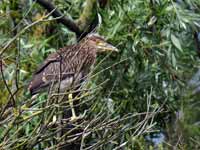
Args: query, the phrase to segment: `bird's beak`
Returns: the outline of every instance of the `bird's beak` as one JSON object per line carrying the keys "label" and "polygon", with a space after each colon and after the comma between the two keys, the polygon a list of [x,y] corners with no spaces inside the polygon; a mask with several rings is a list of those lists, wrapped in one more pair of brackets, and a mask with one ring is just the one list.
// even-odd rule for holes
{"label": "bird's beak", "polygon": [[119,52],[119,50],[117,48],[110,44],[106,42],[101,42],[97,44],[97,47],[100,52],[109,51]]}

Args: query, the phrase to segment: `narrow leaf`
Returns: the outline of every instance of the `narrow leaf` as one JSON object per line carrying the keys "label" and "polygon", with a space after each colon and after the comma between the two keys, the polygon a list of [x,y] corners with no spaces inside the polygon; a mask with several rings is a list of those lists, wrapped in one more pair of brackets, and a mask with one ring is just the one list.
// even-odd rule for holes
{"label": "narrow leaf", "polygon": [[182,51],[182,48],[179,40],[176,36],[172,34],[171,36],[171,40],[175,47],[181,51]]}

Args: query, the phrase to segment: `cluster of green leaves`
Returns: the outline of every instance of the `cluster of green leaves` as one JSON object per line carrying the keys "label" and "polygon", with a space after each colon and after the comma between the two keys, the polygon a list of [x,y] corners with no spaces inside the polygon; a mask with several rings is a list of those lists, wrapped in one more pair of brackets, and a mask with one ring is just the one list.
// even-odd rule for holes
{"label": "cluster of green leaves", "polygon": [[[165,148],[171,149],[176,146],[180,149],[198,149],[200,146],[199,108],[198,95],[193,96],[188,87],[188,82],[198,68],[199,63],[199,59],[196,54],[197,48],[194,37],[194,33],[199,31],[200,21],[200,0],[188,0],[184,1],[180,0],[110,0],[106,8],[102,9],[98,7],[98,11],[103,18],[103,22],[98,30],[99,34],[103,36],[121,51],[117,54],[104,54],[98,57],[92,76],[87,85],[88,89],[96,89],[80,100],[85,103],[81,108],[80,113],[86,112],[86,119],[78,126],[88,131],[86,136],[82,137],[82,144],[85,149],[119,149],[122,147],[129,149],[153,149],[153,146],[160,149]],[[39,23],[27,30],[16,39],[3,55],[3,72],[7,83],[13,94],[17,89],[17,94],[14,96],[16,100],[16,108],[10,112],[14,114],[7,120],[0,120],[0,148],[22,148],[26,144],[33,144],[35,149],[53,146],[55,139],[54,135],[50,138],[52,131],[48,129],[47,133],[39,132],[39,126],[46,123],[48,119],[40,120],[42,115],[43,118],[49,117],[51,113],[45,111],[43,103],[47,100],[47,96],[41,95],[35,101],[34,105],[27,106],[31,100],[26,87],[31,78],[32,74],[37,67],[48,54],[65,45],[69,45],[76,42],[76,36],[62,25],[53,21]],[[0,2],[0,43],[2,48],[24,28],[45,15],[44,9],[31,1],[15,0],[8,1],[4,0]],[[62,10],[65,15],[77,19],[81,12],[81,8],[84,4],[83,0],[66,1],[56,0],[54,2],[58,8]],[[4,80],[0,80],[0,104],[2,109],[10,98],[9,92],[5,85]],[[164,134],[165,138],[160,145],[156,145],[147,139],[156,133],[160,133]],[[12,122],[15,118],[19,124],[13,126]],[[52,104],[49,111],[54,110]],[[39,138],[39,133],[44,135]],[[23,108],[23,113],[19,116],[22,110]],[[40,110],[35,114],[35,110]],[[26,102],[26,106],[22,105]]]}
{"label": "cluster of green leaves", "polygon": [[[197,48],[194,41],[194,32],[199,32],[199,1],[153,1],[127,1],[122,1],[112,2],[109,10],[102,10],[101,13],[104,19],[100,32],[117,45],[120,50],[120,55],[116,56],[112,61],[105,61],[104,67],[108,66],[119,60],[129,59],[107,71],[106,76],[99,76],[99,79],[103,81],[108,75],[111,79],[104,88],[106,95],[111,89],[113,90],[111,97],[114,104],[115,111],[117,114],[121,114],[133,112],[143,112],[147,109],[146,102],[150,94],[151,98],[151,109],[162,106],[167,113],[157,115],[155,120],[157,123],[156,129],[164,130],[166,131],[169,123],[173,129],[174,127],[173,123],[175,119],[180,120],[180,125],[180,132],[173,130],[166,135],[173,138],[171,144],[176,143],[179,136],[183,136],[182,141],[183,139],[182,147],[189,146],[199,147],[199,142],[197,145],[190,139],[193,138],[197,141],[199,141],[199,125],[197,125],[199,119],[192,117],[199,114],[199,105],[194,98],[190,97],[191,93],[188,87],[188,81],[198,68],[199,63],[199,59],[197,56]],[[193,103],[197,103],[196,108],[192,110],[190,108]],[[184,134],[186,129],[190,132],[194,130],[193,134]],[[179,118],[177,114],[180,111],[185,114]],[[192,111],[190,118],[186,118]],[[185,128],[183,124],[184,124],[188,127]]]}

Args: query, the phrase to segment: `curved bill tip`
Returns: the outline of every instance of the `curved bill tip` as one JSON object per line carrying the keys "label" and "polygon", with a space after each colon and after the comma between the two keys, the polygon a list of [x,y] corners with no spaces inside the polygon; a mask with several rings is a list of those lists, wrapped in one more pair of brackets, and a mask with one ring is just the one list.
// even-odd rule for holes
{"label": "curved bill tip", "polygon": [[114,46],[110,44],[109,43],[106,47],[107,50],[110,51],[119,52],[119,49]]}

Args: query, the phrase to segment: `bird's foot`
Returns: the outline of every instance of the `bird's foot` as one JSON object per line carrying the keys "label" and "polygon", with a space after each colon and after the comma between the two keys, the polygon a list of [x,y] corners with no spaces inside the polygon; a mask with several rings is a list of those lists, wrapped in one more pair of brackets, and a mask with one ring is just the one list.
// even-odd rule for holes
{"label": "bird's foot", "polygon": [[80,116],[73,116],[70,118],[70,122],[76,122],[78,120],[82,119],[84,117]]}
{"label": "bird's foot", "polygon": [[86,113],[86,111],[84,111],[84,113],[78,116],[74,115],[72,115],[71,119],[70,117],[70,122],[75,122],[84,118]]}

